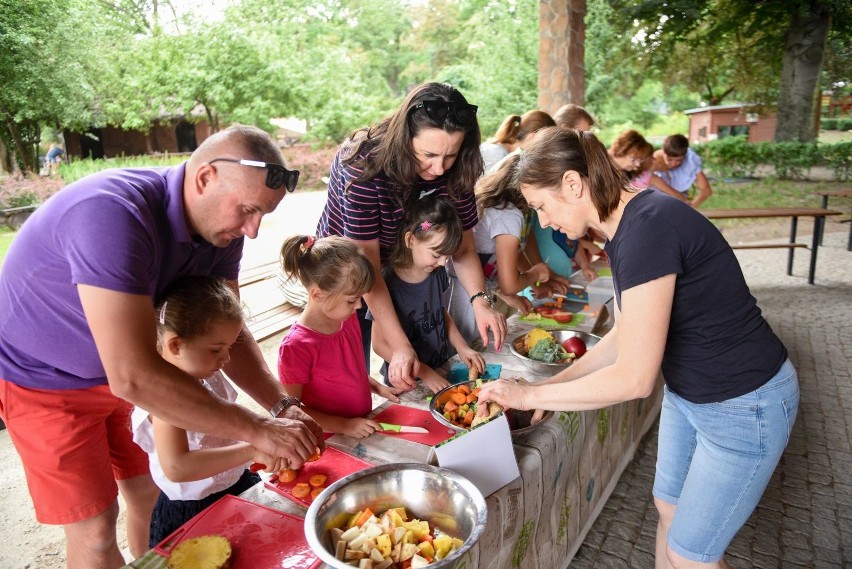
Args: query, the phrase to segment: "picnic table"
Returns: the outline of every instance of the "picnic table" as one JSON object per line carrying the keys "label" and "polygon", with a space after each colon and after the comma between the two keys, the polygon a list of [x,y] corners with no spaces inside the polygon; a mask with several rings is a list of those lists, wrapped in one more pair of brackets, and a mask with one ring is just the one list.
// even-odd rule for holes
{"label": "picnic table", "polygon": [[[852,188],[848,188],[844,189],[819,191],[813,193],[822,197],[821,207],[824,209],[828,209],[829,198],[833,197],[840,198],[852,198]],[[847,244],[847,251],[852,251],[852,219],[843,220],[850,223],[849,234]],[[820,244],[822,244],[822,239],[823,235],[821,233],[820,238]]]}
{"label": "picnic table", "polygon": [[[467,552],[457,566],[544,569],[568,566],[615,486],[623,470],[632,459],[638,444],[657,418],[662,400],[662,377],[650,397],[591,411],[554,413],[551,418],[532,431],[514,438],[513,443],[521,474],[519,478],[487,497],[488,520],[479,542]],[[432,447],[391,436],[375,434],[361,440],[335,434],[325,442],[328,446],[373,464],[409,462],[427,463],[433,460]],[[486,363],[502,365],[500,377],[523,377],[531,380],[538,379],[509,350],[509,342],[535,325],[521,320],[516,316],[509,318],[507,340],[499,354],[490,347],[485,354]],[[303,517],[307,510],[260,483],[244,493],[242,497],[265,506]],[[167,560],[152,550],[128,566],[138,569],[164,569]],[[403,405],[427,410],[428,389],[422,386],[401,396]],[[588,317],[576,327],[590,331],[594,318]],[[385,403],[373,412],[379,414],[391,404]]]}
{"label": "picnic table", "polygon": [[814,217],[814,227],[811,245],[811,255],[808,276],[808,284],[814,284],[814,279],[818,248],[825,221],[826,216],[838,215],[842,212],[821,208],[795,207],[771,207],[767,208],[740,208],[699,210],[710,220],[729,219],[758,218],[791,218],[790,238],[788,243],[756,244],[733,244],[732,249],[783,248],[788,248],[787,274],[792,275],[794,248],[807,248],[806,244],[796,242],[798,221],[799,217]]}

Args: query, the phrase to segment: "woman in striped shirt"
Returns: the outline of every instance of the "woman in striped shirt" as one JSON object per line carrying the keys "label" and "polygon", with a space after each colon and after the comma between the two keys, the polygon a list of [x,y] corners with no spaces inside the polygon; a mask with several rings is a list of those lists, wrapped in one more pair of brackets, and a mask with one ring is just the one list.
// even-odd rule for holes
{"label": "woman in striped shirt", "polygon": [[[492,309],[490,299],[486,293],[483,273],[473,240],[472,229],[478,221],[473,186],[484,168],[479,150],[480,132],[476,116],[477,106],[468,104],[463,95],[451,85],[440,83],[427,83],[414,88],[395,112],[375,125],[357,130],[343,143],[333,161],[329,178],[328,200],[318,224],[318,236],[339,235],[358,241],[367,254],[378,275],[398,237],[399,226],[408,204],[424,195],[445,196],[453,202],[462,222],[463,234],[462,246],[453,258],[455,268],[462,285],[468,293],[483,343],[487,345],[489,329],[492,334],[495,348],[499,350],[505,337],[506,326],[504,317]],[[384,281],[378,280],[364,297],[376,323],[392,344],[393,355],[389,367],[389,379],[397,387],[413,388],[419,362],[399,323]],[[364,319],[365,309],[359,312],[366,359],[369,363],[370,323]]]}

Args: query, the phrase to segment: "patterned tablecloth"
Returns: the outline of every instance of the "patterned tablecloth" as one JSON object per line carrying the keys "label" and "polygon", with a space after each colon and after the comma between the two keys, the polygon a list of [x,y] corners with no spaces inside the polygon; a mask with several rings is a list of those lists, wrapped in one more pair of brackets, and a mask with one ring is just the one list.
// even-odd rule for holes
{"label": "patterned tablecloth", "polygon": [[[521,477],[487,497],[488,521],[481,540],[455,565],[455,569],[471,569],[481,567],[548,569],[567,566],[608,498],[624,468],[632,459],[637,445],[658,416],[662,397],[662,381],[661,377],[652,395],[646,399],[636,400],[593,411],[557,413],[533,431],[515,438],[514,444]],[[363,440],[335,434],[326,444],[375,464],[402,462],[429,462],[431,447],[382,435],[373,435]],[[485,355],[487,363],[502,364],[501,377],[537,378],[508,350],[509,342],[533,325],[511,317],[509,321],[507,338],[501,354],[490,350]],[[243,494],[244,498],[291,513],[304,516],[305,510],[260,483]],[[139,569],[161,569],[167,565],[163,557],[152,551],[128,566]],[[404,404],[427,409],[428,390],[421,386],[401,397]],[[588,317],[578,328],[588,330],[593,319]]]}

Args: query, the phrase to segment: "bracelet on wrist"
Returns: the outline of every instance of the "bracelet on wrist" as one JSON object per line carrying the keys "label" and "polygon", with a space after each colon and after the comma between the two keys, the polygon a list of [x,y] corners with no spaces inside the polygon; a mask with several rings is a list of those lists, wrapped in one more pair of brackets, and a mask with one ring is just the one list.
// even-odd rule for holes
{"label": "bracelet on wrist", "polygon": [[487,302],[490,307],[493,307],[493,297],[489,295],[486,291],[481,291],[469,297],[471,305],[478,298],[482,298]]}
{"label": "bracelet on wrist", "polygon": [[302,403],[300,399],[294,396],[285,395],[282,399],[271,408],[270,413],[273,418],[275,418],[285,410],[292,406],[302,407]]}

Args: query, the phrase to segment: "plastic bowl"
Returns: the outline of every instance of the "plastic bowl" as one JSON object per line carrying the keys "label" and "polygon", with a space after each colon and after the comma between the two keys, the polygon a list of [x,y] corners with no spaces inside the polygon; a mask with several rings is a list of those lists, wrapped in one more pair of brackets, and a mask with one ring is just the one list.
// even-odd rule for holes
{"label": "plastic bowl", "polygon": [[[548,363],[532,359],[527,356],[527,351],[524,344],[527,334],[524,333],[513,340],[510,346],[511,353],[518,357],[526,367],[537,374],[549,377],[557,373],[570,366],[574,362],[562,363]],[[600,337],[589,333],[576,330],[557,330],[551,332],[557,343],[562,343],[570,337],[579,337],[586,345],[587,349],[591,349],[595,344],[601,340]]]}
{"label": "plastic bowl", "polygon": [[432,529],[463,540],[462,547],[441,560],[429,564],[430,568],[451,567],[478,541],[486,525],[487,511],[485,498],[472,482],[455,472],[435,466],[415,463],[378,465],[349,475],[328,486],[311,504],[305,518],[305,533],[308,544],[324,563],[337,569],[351,569],[351,566],[335,558],[328,530],[345,523],[351,515],[368,507],[378,515],[393,507],[403,506],[410,517],[428,521]]}

